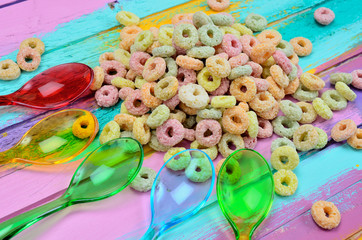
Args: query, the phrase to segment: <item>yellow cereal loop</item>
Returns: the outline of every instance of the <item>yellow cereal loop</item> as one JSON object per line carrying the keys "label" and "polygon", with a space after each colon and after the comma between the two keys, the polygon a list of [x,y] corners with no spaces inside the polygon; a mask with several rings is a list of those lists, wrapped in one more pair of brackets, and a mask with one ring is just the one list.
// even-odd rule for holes
{"label": "yellow cereal loop", "polygon": [[327,104],[320,98],[317,98],[313,100],[312,104],[314,108],[318,115],[327,120],[331,119],[333,117],[333,113]]}
{"label": "yellow cereal loop", "polygon": [[86,115],[79,117],[73,124],[72,129],[73,135],[81,139],[84,139],[89,137],[93,134],[95,126],[94,120],[92,116],[90,114],[86,114]]}
{"label": "yellow cereal loop", "polygon": [[253,138],[257,137],[258,133],[259,127],[257,116],[255,112],[254,111],[251,111],[247,112],[249,120],[249,125],[247,129],[248,133],[251,138]]}
{"label": "yellow cereal loop", "polygon": [[294,194],[298,186],[298,180],[296,175],[290,170],[281,169],[273,175],[275,188],[275,192],[279,195],[282,196],[289,196]]}
{"label": "yellow cereal loop", "polygon": [[348,87],[348,85],[343,82],[339,81],[335,84],[335,88],[339,94],[340,94],[346,99],[349,101],[353,101],[355,100],[357,96],[352,89]]}
{"label": "yellow cereal loop", "polygon": [[133,128],[132,132],[136,140],[137,140],[143,145],[147,144],[150,141],[151,137],[151,132],[149,127],[146,123],[148,116],[149,115],[145,115],[143,116],[138,118],[134,121]]}
{"label": "yellow cereal loop", "polygon": [[220,26],[220,29],[224,36],[226,34],[231,34],[239,38],[241,35],[241,33],[237,30],[234,28],[226,26],[222,26],[221,28]]}
{"label": "yellow cereal loop", "polygon": [[[179,171],[185,169],[189,164],[191,160],[190,152],[186,152],[179,154],[179,155],[168,162],[166,166],[171,169],[175,171]],[[187,149],[183,148],[184,147],[173,147],[175,148],[171,148],[165,153],[164,158],[164,162],[166,162],[172,157],[176,154]]]}
{"label": "yellow cereal loop", "polygon": [[193,149],[199,149],[205,152],[210,158],[212,160],[216,159],[216,158],[218,154],[218,148],[216,146],[208,147],[203,146],[196,140],[190,144],[190,148]]}
{"label": "yellow cereal loop", "polygon": [[141,89],[144,84],[148,82],[143,78],[141,76],[137,76],[135,80],[135,86],[137,89]]}
{"label": "yellow cereal loop", "polygon": [[126,79],[122,77],[116,77],[112,79],[111,82],[112,85],[118,88],[131,87],[129,88],[135,89],[135,83],[133,81]]}
{"label": "yellow cereal loop", "polygon": [[120,62],[128,69],[130,68],[129,63],[131,55],[128,51],[119,48],[114,51],[114,56],[115,60]]}
{"label": "yellow cereal loop", "polygon": [[243,25],[240,23],[234,23],[231,27],[238,31],[240,34],[240,36],[246,35],[250,35],[253,36],[253,31],[247,27]]}
{"label": "yellow cereal loop", "polygon": [[216,96],[212,98],[211,102],[211,106],[214,108],[231,108],[235,106],[236,104],[236,98],[233,96]]}
{"label": "yellow cereal loop", "polygon": [[101,144],[103,144],[109,141],[120,137],[121,133],[120,132],[120,127],[116,121],[113,120],[108,123],[107,123],[103,129],[102,133],[100,135],[99,139]]}
{"label": "yellow cereal loop", "polygon": [[215,90],[220,86],[221,82],[221,78],[216,76],[212,76],[207,67],[205,67],[198,73],[197,78],[197,80],[198,84],[202,86],[206,91],[211,92]]}
{"label": "yellow cereal loop", "polygon": [[278,170],[283,169],[288,170],[292,170],[296,168],[299,163],[299,156],[297,152],[293,147],[287,145],[276,148],[272,153],[270,161],[274,169]]}
{"label": "yellow cereal loop", "polygon": [[133,25],[137,25],[139,24],[140,18],[136,15],[133,13],[126,11],[121,11],[116,14],[116,20],[121,24],[127,26]]}
{"label": "yellow cereal loop", "polygon": [[131,115],[128,111],[126,107],[125,106],[124,102],[122,102],[121,106],[120,113],[129,114]]}
{"label": "yellow cereal loop", "polygon": [[174,28],[170,27],[161,27],[159,31],[158,40],[161,44],[162,45],[167,45],[172,46],[172,40]]}

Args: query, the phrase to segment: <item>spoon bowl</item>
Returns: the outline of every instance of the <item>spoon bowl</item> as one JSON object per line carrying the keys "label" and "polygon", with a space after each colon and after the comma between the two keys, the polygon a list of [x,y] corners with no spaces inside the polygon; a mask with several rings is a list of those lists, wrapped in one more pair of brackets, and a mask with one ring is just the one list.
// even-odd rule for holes
{"label": "spoon bowl", "polygon": [[6,221],[0,224],[0,239],[9,239],[30,226],[49,215],[74,204],[97,201],[110,197],[120,192],[131,183],[140,170],[143,160],[143,152],[142,145],[136,140],[129,138],[119,138],[105,143],[88,155],[88,156],[80,165],[74,174],[69,186],[63,195],[53,201],[24,213]]}
{"label": "spoon bowl", "polygon": [[67,63],[52,67],[37,75],[27,82],[17,91],[8,95],[0,96],[0,105],[19,105],[32,108],[43,109],[54,109],[62,107],[79,98],[90,86],[93,80],[93,70],[87,65],[79,63]]}
{"label": "spoon bowl", "polygon": [[230,224],[235,234],[235,239],[251,239],[252,234],[258,226],[265,218],[269,212],[272,205],[274,194],[274,183],[272,173],[268,163],[259,153],[250,149],[240,149],[231,154],[224,162],[220,169],[217,180],[217,199],[223,213]]}
{"label": "spoon bowl", "polygon": [[[0,153],[0,164],[16,162],[35,164],[56,164],[68,161],[76,156],[89,146],[97,134],[99,128],[97,119],[91,112],[80,109],[68,109],[66,110],[59,111],[48,116],[37,123],[23,135],[23,137],[11,148],[6,151]],[[89,136],[85,138],[80,138],[74,135],[72,129],[73,124],[81,117],[87,117],[88,120],[86,128],[90,128]]]}
{"label": "spoon bowl", "polygon": [[[212,191],[215,180],[215,172],[212,161],[208,155],[201,150],[193,149],[189,149],[176,154],[169,159],[162,167],[158,173],[152,187],[151,194],[151,207],[152,219],[148,230],[142,239],[156,239],[165,231],[176,224],[196,214],[204,205],[208,199]],[[172,170],[168,167],[171,161],[175,162],[187,160],[190,163],[186,165],[186,170],[182,169],[177,171]],[[205,174],[206,177],[202,179],[194,176]]]}

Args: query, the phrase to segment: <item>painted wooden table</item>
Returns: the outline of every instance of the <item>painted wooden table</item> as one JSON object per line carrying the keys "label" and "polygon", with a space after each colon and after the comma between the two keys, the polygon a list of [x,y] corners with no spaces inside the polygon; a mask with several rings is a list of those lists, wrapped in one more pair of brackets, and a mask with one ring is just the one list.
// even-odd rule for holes
{"label": "painted wooden table", "polygon": [[[42,56],[41,66],[34,72],[23,72],[19,79],[12,81],[0,81],[0,95],[8,94],[16,90],[33,76],[52,66],[68,62],[81,62],[93,67],[98,65],[98,58],[101,53],[114,50],[118,47],[120,27],[115,19],[115,14],[122,9],[132,11],[142,18],[141,27],[146,29],[168,23],[174,14],[202,10],[212,13],[204,1],[166,0],[124,0],[108,3],[109,0],[63,0],[59,1],[39,0],[1,0],[0,5],[0,60],[9,59],[15,60],[19,43],[24,39],[35,35],[43,39],[47,50]],[[254,235],[254,239],[358,239],[362,228],[362,152],[353,149],[346,144],[329,141],[327,147],[321,151],[313,151],[301,154],[301,162],[295,172],[299,180],[299,185],[295,195],[288,197],[276,196],[270,214]],[[229,10],[238,21],[243,22],[248,13],[254,12],[267,16],[269,27],[279,30],[285,40],[298,36],[308,37],[313,42],[313,53],[309,56],[300,59],[300,64],[304,71],[311,71],[326,80],[326,89],[331,88],[328,80],[329,74],[338,71],[349,72],[362,67],[361,51],[362,21],[360,11],[362,4],[360,0],[280,0],[276,1],[262,0],[233,1]],[[14,239],[137,239],[145,232],[150,220],[149,193],[137,193],[129,188],[114,197],[98,202],[73,206],[39,222],[19,235]],[[86,153],[100,145],[97,138],[86,151],[72,162],[50,167],[41,167],[25,165],[0,166],[0,222],[53,199],[63,193],[69,182],[74,171]],[[206,206],[193,218],[172,228],[164,235],[162,239],[234,239],[233,232],[219,209],[214,192]],[[0,107],[0,152],[10,148],[22,135],[28,129],[40,119],[55,111],[42,111],[13,106]],[[338,228],[328,231],[323,230],[314,223],[310,215],[310,208],[316,200],[325,200],[334,202],[341,212],[342,220]],[[357,90],[357,100],[353,103],[349,103],[347,109],[334,113],[334,119],[326,121],[319,118],[314,124],[322,128],[329,134],[333,125],[341,119],[352,118],[358,125],[362,125],[362,91]],[[101,129],[120,111],[120,103],[113,107],[104,109],[97,107],[91,92],[68,107],[88,109],[98,117]],[[337,17],[331,25],[323,27],[315,23],[313,16],[314,9],[323,6],[333,9]],[[163,162],[163,153],[148,152],[143,165],[158,170]],[[270,154],[270,143],[276,136],[269,139],[259,140],[256,150],[269,160]]]}

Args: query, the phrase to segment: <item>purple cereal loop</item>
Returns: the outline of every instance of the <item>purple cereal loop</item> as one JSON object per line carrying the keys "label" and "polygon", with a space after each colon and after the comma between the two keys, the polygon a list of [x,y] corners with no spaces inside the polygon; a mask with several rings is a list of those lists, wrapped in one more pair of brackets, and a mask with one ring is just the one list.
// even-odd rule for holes
{"label": "purple cereal loop", "polygon": [[[209,95],[215,96],[219,96],[224,95],[228,92],[230,84],[230,82],[227,78],[223,78],[222,77],[221,82],[220,86],[214,91],[209,93],[211,94]],[[211,102],[211,99],[210,100]]]}
{"label": "purple cereal loop", "polygon": [[176,95],[169,99],[163,102],[170,110],[174,110],[176,107],[180,102],[180,100],[178,96],[178,92]]}
{"label": "purple cereal loop", "polygon": [[156,131],[156,135],[159,142],[164,145],[167,146],[173,146],[177,144],[182,141],[183,137],[184,139],[185,130],[183,126],[178,120],[174,119],[168,119],[168,120],[164,122],[161,126],[157,127]]}
{"label": "purple cereal loop", "polygon": [[132,69],[137,75],[141,76],[143,72],[144,66],[146,62],[151,56],[151,55],[145,52],[135,52],[131,54],[130,61],[129,66],[130,64],[130,69]]}
{"label": "purple cereal loop", "polygon": [[252,70],[251,76],[256,78],[260,78],[262,73],[263,69],[261,65],[252,61],[249,61],[249,62],[245,64],[251,66]]}
{"label": "purple cereal loop", "polygon": [[283,70],[287,75],[292,71],[292,64],[289,58],[288,59],[284,52],[280,50],[276,50],[272,56],[275,61]]}
{"label": "purple cereal loop", "polygon": [[238,55],[240,54],[242,50],[242,46],[240,40],[235,36],[231,34],[226,34],[223,36],[222,45],[222,49],[223,49],[225,53],[227,53],[229,57],[233,57]]}
{"label": "purple cereal loop", "polygon": [[334,12],[330,9],[329,8],[321,7],[322,8],[318,8],[314,13],[314,17],[316,21],[322,25],[328,25],[334,20],[335,16]]}
{"label": "purple cereal loop", "polygon": [[242,51],[249,56],[250,56],[252,49],[252,48],[258,44],[259,44],[259,41],[254,37],[250,35],[246,34],[240,37],[240,41],[242,46]]}
{"label": "purple cereal loop", "polygon": [[180,67],[178,70],[177,78],[179,83],[179,87],[185,85],[189,84],[190,83],[196,83],[197,77],[197,76],[195,71],[191,69],[187,69]]}
{"label": "purple cereal loop", "polygon": [[118,90],[115,86],[111,85],[105,85],[96,91],[95,96],[96,101],[99,106],[104,107],[109,107],[113,106],[117,103],[119,98],[118,95]]}
{"label": "purple cereal loop", "polygon": [[133,94],[134,91],[135,90],[129,87],[125,87],[119,90],[119,98],[123,100],[125,100],[127,97],[128,96]]}
{"label": "purple cereal loop", "polygon": [[300,77],[303,73],[303,71],[301,67],[300,68],[299,64],[296,64],[297,70],[297,77],[300,78]]}
{"label": "purple cereal loop", "polygon": [[120,77],[124,78],[127,72],[126,67],[121,63],[117,61],[113,60],[109,61],[105,61],[99,66],[103,68],[104,72],[104,82],[107,84],[111,84],[111,80],[116,77]]}
{"label": "purple cereal loop", "polygon": [[[196,127],[195,136],[197,141],[202,145],[207,147],[211,147],[216,145],[220,140],[222,135],[222,131],[220,123],[218,121],[210,119],[206,119],[201,121],[196,125]],[[210,130],[211,134],[212,135],[205,136],[205,134]]]}
{"label": "purple cereal loop", "polygon": [[355,88],[362,89],[362,70],[358,69],[356,70],[355,70],[351,73],[352,75],[352,83],[351,83]]}
{"label": "purple cereal loop", "polygon": [[133,115],[137,115],[139,116],[145,114],[150,110],[142,101],[142,99],[141,90],[137,89],[138,90],[134,90],[133,94],[128,96],[125,101],[124,103],[126,108],[130,114],[131,113]]}
{"label": "purple cereal loop", "polygon": [[267,80],[259,78],[254,78],[254,80],[257,90],[257,92],[263,92],[265,91],[269,88],[270,84]]}
{"label": "purple cereal loop", "polygon": [[228,54],[224,53],[226,52],[221,52],[223,53],[219,53],[214,56],[220,56],[218,57],[225,58],[227,61],[229,58]]}
{"label": "purple cereal loop", "polygon": [[185,128],[185,130],[184,139],[185,139],[192,142],[193,141],[195,140],[195,130],[193,129],[189,129]]}
{"label": "purple cereal loop", "polygon": [[186,55],[187,50],[182,48],[178,46],[174,43],[174,39],[172,37],[172,45],[176,50],[176,56],[179,55]]}
{"label": "purple cereal loop", "polygon": [[273,134],[273,127],[271,123],[267,120],[262,118],[258,118],[258,120],[259,128],[257,137],[260,138],[267,138],[272,136]]}
{"label": "purple cereal loop", "polygon": [[244,143],[245,148],[252,149],[254,149],[255,148],[257,143],[257,138],[255,137],[256,138],[252,138],[248,136],[249,137],[243,137]]}
{"label": "purple cereal loop", "polygon": [[229,61],[231,68],[235,68],[236,67],[245,65],[249,60],[248,54],[247,56],[245,53],[241,53],[238,55],[230,58]]}

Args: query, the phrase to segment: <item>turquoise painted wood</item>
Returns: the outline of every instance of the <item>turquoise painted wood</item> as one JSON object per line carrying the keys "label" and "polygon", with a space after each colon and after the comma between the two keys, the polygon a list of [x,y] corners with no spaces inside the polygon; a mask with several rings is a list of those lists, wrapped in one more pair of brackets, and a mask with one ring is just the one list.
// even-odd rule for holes
{"label": "turquoise painted wood", "polygon": [[[360,185],[361,177],[361,154],[345,145],[333,144],[321,152],[312,152],[302,156],[302,160],[296,171],[300,184],[296,194],[287,198],[277,197],[270,216],[258,230],[255,239],[288,239],[292,236],[303,238],[302,232],[311,232],[310,239],[329,239],[333,236],[344,238],[356,231],[361,224],[356,217],[361,212],[362,196]],[[301,59],[300,63],[304,70],[317,69],[321,76],[328,78],[329,73],[335,71],[351,71],[361,66],[360,48],[355,48],[361,44],[361,19],[358,7],[349,7],[360,5],[359,1],[353,0],[348,2],[340,0],[331,1],[303,0],[292,1],[280,0],[277,5],[271,1],[240,1],[232,11],[239,21],[243,21],[248,12],[255,12],[266,16],[272,28],[278,29],[286,40],[296,36],[305,36],[312,40],[314,48],[311,56]],[[106,5],[99,9],[68,22],[59,21],[60,25],[53,31],[45,33],[36,33],[42,36],[48,50],[44,55],[40,69],[33,73],[22,74],[21,78],[12,82],[0,82],[0,94],[6,94],[14,91],[34,75],[54,65],[72,61],[85,63],[93,67],[98,65],[98,58],[101,53],[114,50],[118,46],[120,29],[114,17],[121,8],[132,11],[143,17],[187,1],[182,0],[174,1],[133,1],[125,0],[113,5],[113,9]],[[40,221],[35,228],[31,228],[19,235],[17,239],[125,239],[141,235],[149,222],[149,193],[141,194],[128,189],[124,193],[98,203],[76,206],[71,210],[58,214],[44,221]],[[7,188],[0,190],[0,221],[45,202],[61,194],[67,186],[71,176],[79,161],[76,161],[54,167],[39,168],[31,166],[10,169],[0,168],[2,174],[4,170],[8,175],[0,178],[0,184]],[[163,239],[233,239],[232,231],[223,217],[213,196],[203,210],[189,221],[178,225],[169,231]],[[18,107],[0,107],[0,151],[7,149],[33,124],[50,112],[31,110]],[[337,203],[341,210],[343,221],[337,231],[327,232],[315,227],[308,212],[313,202],[319,199],[334,201],[341,198]],[[119,112],[120,104],[108,109],[97,108],[91,93],[71,106],[90,110],[97,116],[101,128]],[[336,12],[336,19],[330,26],[322,27],[314,23],[313,12],[319,6],[330,7]],[[344,112],[336,113],[335,120],[350,116],[361,125],[361,91],[358,100]],[[162,164],[162,153],[156,153],[145,160],[145,165],[158,170]],[[270,145],[270,141],[259,141],[257,149],[267,158],[271,155],[266,146]],[[338,56],[348,51],[352,51],[354,57],[338,66],[343,58]],[[331,124],[319,120],[317,124],[330,131]],[[15,59],[17,51],[1,57]],[[98,146],[98,139],[87,151]],[[335,59],[331,68],[326,62]],[[186,11],[192,11],[195,7],[187,7]],[[348,160],[340,161],[344,156],[348,156]],[[201,6],[206,6],[205,1],[201,1]],[[0,52],[6,52],[1,47]],[[80,8],[79,12],[85,11]]]}

